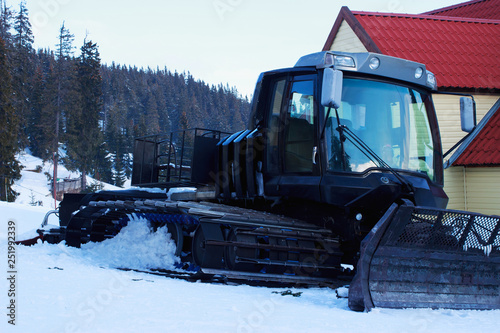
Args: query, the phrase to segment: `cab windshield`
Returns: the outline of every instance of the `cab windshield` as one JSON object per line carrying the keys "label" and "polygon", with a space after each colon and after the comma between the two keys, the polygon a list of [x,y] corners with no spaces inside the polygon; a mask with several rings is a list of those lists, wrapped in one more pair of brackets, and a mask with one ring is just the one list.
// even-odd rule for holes
{"label": "cab windshield", "polygon": [[[363,172],[370,168],[381,167],[348,139],[342,145],[338,129],[338,121],[349,129],[365,143],[381,158],[390,166],[395,169],[409,170],[425,173],[434,181],[434,146],[427,114],[427,107],[433,107],[429,96],[411,88],[398,85],[364,79],[344,78],[341,108],[338,109],[338,120],[335,110],[331,110],[325,129],[325,138],[327,143],[328,169],[334,171]],[[328,112],[325,107],[325,117]]]}

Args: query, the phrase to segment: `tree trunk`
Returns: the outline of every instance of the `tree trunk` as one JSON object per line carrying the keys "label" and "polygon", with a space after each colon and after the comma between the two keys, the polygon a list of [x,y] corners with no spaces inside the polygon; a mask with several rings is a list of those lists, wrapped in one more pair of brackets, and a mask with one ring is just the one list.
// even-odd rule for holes
{"label": "tree trunk", "polygon": [[86,175],[86,170],[82,170],[82,177],[81,175],[82,179],[81,183],[82,185],[82,189],[80,190],[85,191],[87,186]]}

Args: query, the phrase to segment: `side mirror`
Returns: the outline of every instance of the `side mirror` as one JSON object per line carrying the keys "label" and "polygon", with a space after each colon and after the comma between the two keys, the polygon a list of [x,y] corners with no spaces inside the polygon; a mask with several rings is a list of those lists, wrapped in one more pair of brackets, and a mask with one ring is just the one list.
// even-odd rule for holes
{"label": "side mirror", "polygon": [[341,103],[342,91],[343,73],[330,67],[330,68],[324,68],[322,87],[321,104],[325,107],[332,107],[336,109],[340,107]]}
{"label": "side mirror", "polygon": [[460,107],[461,125],[462,131],[470,133],[475,127],[475,107],[474,102],[471,98],[465,97],[460,97]]}

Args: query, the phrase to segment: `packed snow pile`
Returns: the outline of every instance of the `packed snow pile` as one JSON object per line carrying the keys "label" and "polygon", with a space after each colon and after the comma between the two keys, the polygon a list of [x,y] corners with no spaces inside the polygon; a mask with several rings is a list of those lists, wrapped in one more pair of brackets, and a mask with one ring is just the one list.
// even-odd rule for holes
{"label": "packed snow pile", "polygon": [[144,218],[132,216],[127,226],[121,229],[117,236],[99,243],[91,243],[83,244],[81,250],[81,255],[103,266],[118,268],[143,269],[152,269],[156,268],[171,269],[175,269],[174,264],[180,262],[180,259],[175,257],[175,244],[171,238],[166,226],[158,229],[154,232],[151,228],[149,222]]}

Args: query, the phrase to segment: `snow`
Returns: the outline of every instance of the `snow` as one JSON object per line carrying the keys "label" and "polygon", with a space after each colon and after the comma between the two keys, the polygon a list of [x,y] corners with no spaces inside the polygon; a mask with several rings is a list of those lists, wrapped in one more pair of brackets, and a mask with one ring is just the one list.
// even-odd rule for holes
{"label": "snow", "polygon": [[84,257],[97,262],[102,266],[118,268],[143,269],[152,269],[160,267],[167,269],[175,269],[174,264],[180,262],[180,259],[174,256],[176,245],[171,239],[166,226],[158,229],[155,233],[152,233],[148,221],[143,218],[133,217],[117,236],[105,242],[84,244],[79,254]]}
{"label": "snow", "polygon": [[[174,250],[169,235],[163,230],[151,234],[147,221],[135,217],[116,238],[93,244],[86,244],[79,249],[59,244],[39,243],[31,247],[15,246],[16,264],[15,303],[16,309],[15,326],[9,324],[8,307],[12,298],[7,295],[10,287],[7,263],[9,221],[14,221],[18,238],[32,234],[40,225],[50,206],[32,207],[22,197],[29,196],[31,183],[37,192],[49,191],[32,175],[28,174],[30,181],[26,182],[24,173],[19,188],[23,193],[19,203],[0,203],[0,270],[4,273],[0,287],[0,332],[246,332],[356,332],[385,333],[428,332],[455,333],[475,331],[482,332],[497,332],[500,325],[500,311],[471,311],[416,309],[375,309],[368,313],[358,313],[349,310],[347,304],[347,287],[336,290],[326,288],[290,289],[291,293],[302,293],[298,298],[287,294],[288,289],[202,283],[196,283],[131,271],[117,270],[117,266],[145,269],[159,265],[172,268],[176,259],[172,254]],[[26,161],[32,160],[26,155]]]}
{"label": "snow", "polygon": [[144,188],[132,186],[133,187],[129,187],[130,190],[143,191],[149,193],[167,193],[165,189],[157,188]]}
{"label": "snow", "polygon": [[181,193],[195,193],[197,189],[193,187],[188,187],[184,188],[170,188],[167,194],[168,199],[170,200],[172,195],[174,194]]}

